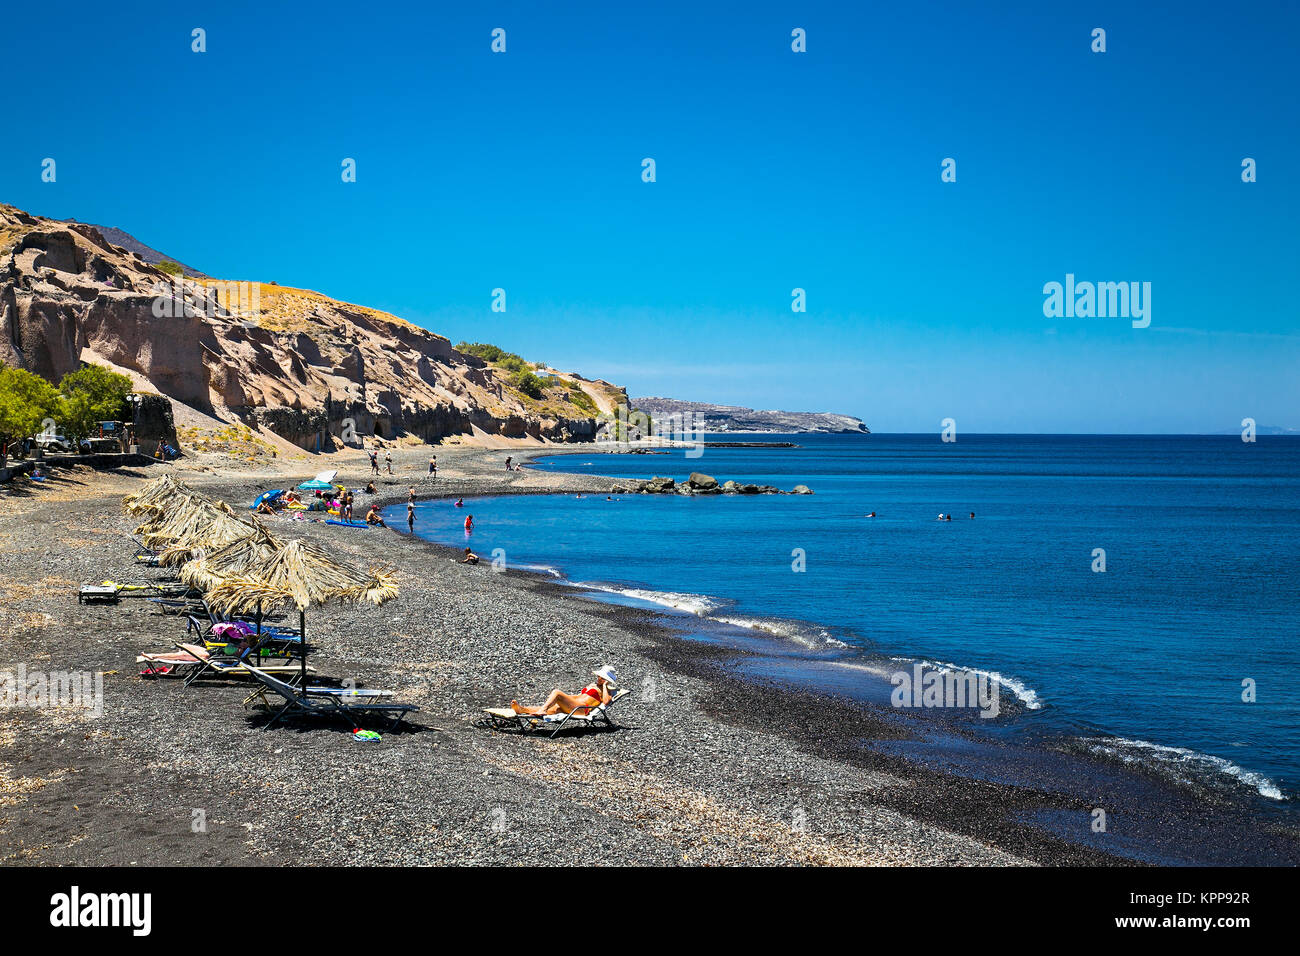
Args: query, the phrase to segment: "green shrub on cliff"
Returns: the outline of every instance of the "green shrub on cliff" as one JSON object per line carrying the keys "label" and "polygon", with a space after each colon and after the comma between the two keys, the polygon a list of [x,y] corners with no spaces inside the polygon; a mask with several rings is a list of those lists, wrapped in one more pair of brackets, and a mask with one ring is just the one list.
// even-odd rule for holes
{"label": "green shrub on cliff", "polygon": [[581,388],[575,385],[569,387],[569,397],[571,402],[579,408],[593,415],[598,414],[598,407],[594,399]]}
{"label": "green shrub on cliff", "polygon": [[535,399],[541,399],[543,395],[543,382],[530,371],[514,371],[510,379],[512,386],[524,394]]}
{"label": "green shrub on cliff", "polygon": [[516,373],[531,372],[532,365],[516,354],[508,352],[494,345],[483,343],[473,343],[461,342],[456,347],[458,351],[475,356],[491,364]]}

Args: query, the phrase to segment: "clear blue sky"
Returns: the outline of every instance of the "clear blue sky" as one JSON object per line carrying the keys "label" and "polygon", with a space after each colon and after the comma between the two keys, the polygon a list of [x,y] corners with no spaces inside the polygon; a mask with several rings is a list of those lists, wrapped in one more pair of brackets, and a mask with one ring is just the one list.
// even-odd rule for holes
{"label": "clear blue sky", "polygon": [[[42,215],[115,225],[190,265],[223,278],[273,280],[388,310],[452,338],[493,342],[531,358],[626,384],[632,393],[859,415],[876,431],[934,431],[949,416],[965,431],[1220,431],[1250,415],[1261,424],[1300,426],[1300,152],[1296,3],[655,3],[271,4],[160,2],[78,3],[7,5],[0,45],[10,96],[0,140],[0,199]],[[1134,330],[1126,319],[1044,318],[1042,285],[1070,272],[1082,280],[1152,282],[1152,327]],[[206,28],[208,53],[191,53],[191,28]],[[492,28],[507,29],[507,53],[489,52]],[[792,28],[807,29],[808,53],[790,52]],[[790,312],[793,287],[807,289],[808,313]],[[957,183],[940,183],[942,158],[957,159]],[[492,288],[507,289],[507,313],[489,311]],[[40,182],[42,158],[57,159],[58,182]],[[1092,28],[1107,29],[1107,53],[1090,52]],[[1257,159],[1258,183],[1241,183],[1240,162]],[[357,159],[358,182],[341,182],[342,158]],[[641,182],[642,158],[656,159],[658,182]]]}

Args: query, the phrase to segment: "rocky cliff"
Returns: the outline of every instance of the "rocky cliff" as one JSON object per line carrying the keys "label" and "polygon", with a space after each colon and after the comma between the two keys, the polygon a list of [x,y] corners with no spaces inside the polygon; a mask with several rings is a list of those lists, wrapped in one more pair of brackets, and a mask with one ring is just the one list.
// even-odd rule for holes
{"label": "rocky cliff", "polygon": [[596,436],[596,416],[626,395],[614,385],[565,373],[538,370],[546,387],[539,398],[518,392],[505,372],[452,347],[449,340],[386,313],[337,301],[313,292],[260,283],[225,283],[200,275],[174,278],[123,246],[112,243],[94,226],[33,216],[0,203],[0,360],[56,381],[84,361],[110,366],[134,378],[138,388],[154,391],[216,418],[268,429],[303,448],[332,447],[331,436],[412,435],[430,441],[479,429],[493,435],[587,442]]}
{"label": "rocky cliff", "polygon": [[787,433],[869,433],[867,426],[858,418],[836,413],[773,411],[757,410],[743,407],[691,402],[659,397],[633,398],[632,404],[656,420],[666,420],[675,416],[686,422],[698,422],[701,431],[723,433],[746,432]]}

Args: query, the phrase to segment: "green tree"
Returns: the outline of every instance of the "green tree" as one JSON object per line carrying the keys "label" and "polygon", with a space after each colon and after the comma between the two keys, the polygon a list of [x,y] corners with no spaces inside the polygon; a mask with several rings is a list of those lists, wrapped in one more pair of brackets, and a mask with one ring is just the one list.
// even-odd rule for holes
{"label": "green tree", "polygon": [[65,433],[70,440],[77,441],[96,433],[99,421],[122,420],[127,412],[127,401],[131,388],[130,378],[99,366],[88,365],[64,376],[58,387],[65,399],[64,422]]}
{"label": "green tree", "polygon": [[536,375],[527,371],[518,371],[512,375],[511,380],[514,387],[524,394],[536,399],[541,399],[543,395],[543,383]]}
{"label": "green tree", "polygon": [[61,424],[64,417],[64,402],[58,391],[47,380],[19,368],[0,367],[0,442],[9,443],[36,435],[41,429],[46,418]]}

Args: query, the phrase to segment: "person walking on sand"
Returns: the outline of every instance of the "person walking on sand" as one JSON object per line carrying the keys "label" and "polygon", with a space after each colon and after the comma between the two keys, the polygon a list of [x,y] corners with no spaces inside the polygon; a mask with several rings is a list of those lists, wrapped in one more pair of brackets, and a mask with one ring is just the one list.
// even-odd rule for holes
{"label": "person walking on sand", "polygon": [[377,451],[372,449],[368,452],[373,475],[379,475],[380,473]]}
{"label": "person walking on sand", "polygon": [[385,460],[387,471],[390,475],[393,474],[392,467],[392,459],[390,451],[385,451]]}
{"label": "person walking on sand", "polygon": [[413,536],[414,530],[414,524],[415,520],[414,507],[413,503],[408,502],[407,509],[407,520],[409,531]]}
{"label": "person walking on sand", "polygon": [[507,456],[505,460],[505,469],[508,471],[512,470],[511,465],[512,460],[512,456]]}
{"label": "person walking on sand", "polygon": [[428,474],[432,477],[436,478],[437,467],[436,456],[432,456],[429,461],[429,465]]}

